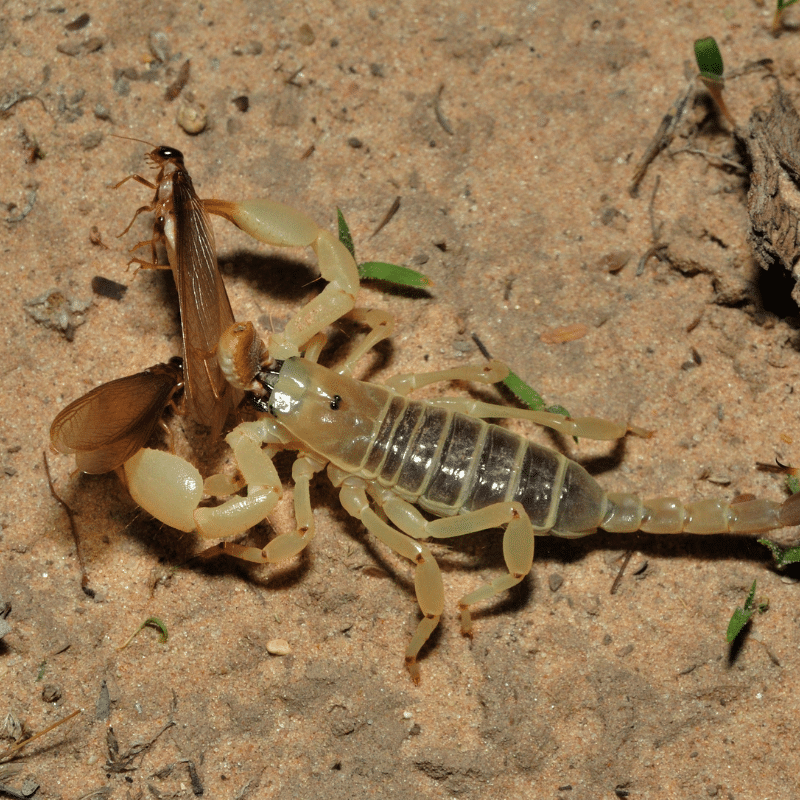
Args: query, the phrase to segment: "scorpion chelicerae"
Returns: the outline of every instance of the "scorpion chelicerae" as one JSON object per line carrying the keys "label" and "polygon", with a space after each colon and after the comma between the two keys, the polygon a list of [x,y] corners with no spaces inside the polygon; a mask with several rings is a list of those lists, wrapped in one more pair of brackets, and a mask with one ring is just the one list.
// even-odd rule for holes
{"label": "scorpion chelicerae", "polygon": [[[247,488],[247,496],[234,496],[216,507],[199,506],[203,493],[221,496],[242,485],[220,474],[203,481],[198,471],[185,460],[161,451],[144,449],[125,464],[126,479],[133,498],[157,518],[177,528],[209,538],[231,537],[265,519],[281,497],[281,483],[271,459],[283,449],[300,451],[292,469],[296,530],[276,536],[262,549],[224,541],[211,550],[258,563],[274,563],[297,555],[315,535],[308,485],[313,475],[327,467],[328,477],[339,490],[343,507],[389,548],[415,563],[415,592],[423,614],[404,656],[412,679],[419,681],[418,653],[439,622],[445,604],[441,572],[424,538],[443,539],[504,526],[503,549],[507,573],[460,598],[462,632],[471,633],[470,605],[489,599],[520,582],[532,567],[535,535],[584,536],[596,531],[668,533],[753,533],[800,524],[800,494],[785,501],[753,500],[732,504],[717,499],[684,504],[672,497],[643,500],[635,494],[606,493],[580,464],[483,419],[500,417],[529,419],[567,434],[610,440],[625,435],[625,426],[591,417],[575,419],[459,398],[418,401],[406,397],[413,389],[442,380],[467,380],[490,383],[505,379],[509,369],[496,360],[483,367],[464,367],[418,375],[394,376],[383,386],[350,378],[356,360],[393,329],[392,318],[380,311],[356,311],[351,314],[374,329],[337,372],[316,363],[325,338],[319,333],[303,348],[305,355],[270,360],[269,347],[260,341],[250,323],[233,325],[222,337],[217,352],[222,372],[236,389],[247,391],[264,416],[255,421],[242,423],[227,436]],[[430,521],[419,509],[437,517]],[[371,505],[382,509],[385,520]]]}

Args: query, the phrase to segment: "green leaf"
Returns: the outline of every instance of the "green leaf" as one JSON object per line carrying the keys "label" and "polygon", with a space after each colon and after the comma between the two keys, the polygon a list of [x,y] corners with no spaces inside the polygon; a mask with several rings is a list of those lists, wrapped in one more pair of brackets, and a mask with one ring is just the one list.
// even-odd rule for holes
{"label": "green leaf", "polygon": [[800,489],[800,478],[794,475],[788,475],[786,479],[786,484],[791,494],[796,494]]}
{"label": "green leaf", "polygon": [[701,77],[709,80],[718,82],[722,80],[724,69],[722,56],[714,37],[707,37],[705,38],[696,40],[694,44],[695,57]]}
{"label": "green leaf", "polygon": [[779,12],[783,10],[783,9],[792,5],[799,0],[777,0],[777,11]]}
{"label": "green leaf", "polygon": [[728,626],[726,634],[726,639],[728,643],[732,643],[750,620],[755,610],[747,612],[738,607],[734,612]]}
{"label": "green leaf", "polygon": [[339,240],[348,250],[355,261],[355,252],[351,232],[340,208],[337,207],[338,232]]}
{"label": "green leaf", "polygon": [[364,262],[358,266],[359,275],[361,279],[381,280],[408,287],[425,289],[432,286],[433,282],[423,274],[404,266],[382,262]]}
{"label": "green leaf", "polygon": [[[425,289],[433,285],[432,281],[424,275],[415,270],[399,265],[382,262],[365,262],[358,265],[359,279],[383,280],[401,286]],[[354,245],[349,227],[340,208],[337,207],[338,233],[340,242],[346,247],[356,261]]]}
{"label": "green leaf", "polygon": [[771,551],[777,567],[781,568],[789,564],[800,562],[800,547],[795,547],[784,550],[772,541],[765,539],[758,539],[757,542],[765,546]]}
{"label": "green leaf", "polygon": [[[554,405],[547,407],[541,395],[525,382],[513,371],[509,371],[508,376],[504,379],[503,384],[524,404],[535,411],[545,411],[555,414],[559,414],[566,417],[570,416],[568,410],[562,406],[558,405]],[[574,438],[577,443],[577,437],[572,437]]]}
{"label": "green leaf", "polygon": [[744,605],[744,612],[752,611],[754,608],[754,601],[756,589],[756,580],[754,580],[747,598]]}
{"label": "green leaf", "polygon": [[504,379],[503,384],[523,403],[533,410],[537,411],[546,410],[544,401],[540,394],[533,389],[526,383],[513,371],[509,371],[508,376]]}
{"label": "green leaf", "polygon": [[727,643],[732,643],[746,625],[750,620],[755,611],[753,606],[756,588],[756,581],[754,580],[751,588],[743,608],[736,608],[727,627],[726,636]]}

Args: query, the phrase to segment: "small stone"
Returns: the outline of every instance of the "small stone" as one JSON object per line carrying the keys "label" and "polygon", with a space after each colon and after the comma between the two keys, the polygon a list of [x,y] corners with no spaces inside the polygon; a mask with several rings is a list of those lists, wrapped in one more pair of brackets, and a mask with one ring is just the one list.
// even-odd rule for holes
{"label": "small stone", "polygon": [[196,135],[202,132],[206,127],[208,119],[206,111],[204,107],[198,103],[184,103],[179,109],[176,118],[177,123],[187,134]]}
{"label": "small stone", "polygon": [[59,700],[62,695],[61,689],[57,685],[51,684],[45,684],[42,690],[42,699],[44,702],[53,703]]}
{"label": "small stone", "polygon": [[298,37],[301,44],[308,46],[314,43],[316,37],[312,28],[308,23],[303,23],[298,30]]}
{"label": "small stone", "polygon": [[148,43],[151,54],[161,63],[165,63],[170,60],[171,52],[171,48],[166,33],[162,31],[152,31],[149,36]]}
{"label": "small stone", "polygon": [[291,654],[291,647],[287,640],[280,638],[269,640],[266,647],[269,654],[276,656],[285,656]]}

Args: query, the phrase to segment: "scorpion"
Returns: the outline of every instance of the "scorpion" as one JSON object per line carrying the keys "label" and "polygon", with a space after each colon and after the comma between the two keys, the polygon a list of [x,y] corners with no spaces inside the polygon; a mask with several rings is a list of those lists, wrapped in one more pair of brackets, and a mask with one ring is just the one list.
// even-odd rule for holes
{"label": "scorpion", "polygon": [[[78,454],[78,468],[95,473],[118,469],[134,500],[155,518],[176,529],[223,541],[205,551],[261,564],[280,562],[300,554],[316,531],[309,490],[313,476],[324,470],[338,491],[342,506],[382,543],[414,564],[415,595],[422,614],[405,652],[405,663],[414,682],[420,681],[418,654],[440,621],[445,601],[441,571],[425,539],[444,539],[502,527],[505,573],[459,599],[462,633],[472,635],[471,606],[490,599],[520,583],[532,568],[535,535],[581,537],[601,529],[614,532],[751,534],[800,524],[800,493],[783,502],[704,500],[686,503],[670,496],[644,500],[635,494],[606,493],[580,464],[485,419],[522,418],[566,434],[608,441],[624,436],[627,426],[593,417],[575,418],[454,397],[422,401],[408,398],[413,391],[435,382],[459,380],[490,384],[504,380],[510,370],[502,362],[390,377],[383,385],[356,380],[352,371],[362,356],[393,332],[394,320],[384,311],[354,309],[360,280],[352,255],[336,238],[298,211],[271,200],[227,201],[198,199],[177,149],[159,146],[149,156],[160,170],[156,185],[136,175],[131,178],[157,191],[153,203],[136,211],[156,210],[154,238],[136,247],[164,242],[179,288],[184,336],[183,375],[179,364],[162,365],[101,386],[64,408],[51,425],[51,445],[58,451]],[[279,246],[312,246],[329,285],[290,320],[283,332],[260,339],[251,323],[235,323],[216,263],[208,213],[221,215],[260,241]],[[226,437],[241,477],[219,473],[203,479],[194,465],[172,453],[143,446],[182,387],[189,394],[188,413],[218,432],[237,398],[245,393],[259,418],[239,423]],[[295,529],[276,536],[261,549],[228,541],[269,517],[282,495],[282,484],[272,459],[283,449],[299,453],[293,465]],[[371,330],[336,371],[317,363],[326,340],[323,330],[346,315]],[[206,286],[202,300],[186,288],[195,284]],[[203,497],[229,498],[212,507]]]}
{"label": "scorpion", "polygon": [[295,530],[277,535],[262,549],[224,540],[204,553],[228,555],[259,564],[280,562],[299,554],[313,539],[315,528],[310,496],[310,479],[325,468],[345,510],[387,547],[415,564],[414,587],[422,616],[407,647],[404,660],[413,682],[420,682],[419,652],[438,624],[446,602],[440,569],[424,539],[445,539],[504,526],[502,546],[506,573],[459,598],[462,633],[472,635],[471,607],[519,584],[532,568],[535,535],[581,537],[602,529],[613,532],[750,534],[800,524],[800,494],[782,502],[755,499],[732,504],[720,499],[684,503],[670,496],[644,500],[633,493],[606,493],[580,464],[485,419],[490,418],[525,418],[566,434],[604,440],[623,437],[627,426],[593,417],[573,419],[545,412],[511,408],[466,398],[409,399],[411,391],[438,381],[501,382],[509,368],[499,361],[426,373],[394,376],[381,385],[352,378],[354,363],[380,340],[391,335],[394,321],[386,312],[357,310],[349,314],[372,330],[337,371],[317,363],[326,338],[320,331],[308,343],[295,342],[302,355],[275,358],[250,323],[233,324],[222,336],[216,352],[221,371],[234,388],[248,394],[261,417],[238,425],[226,437],[247,488],[246,496],[235,495],[214,508],[200,505],[204,494],[221,497],[243,486],[222,473],[203,480],[195,466],[173,454],[144,448],[124,464],[126,482],[134,500],[156,518],[180,530],[197,532],[201,537],[230,539],[268,517],[282,495],[281,481],[271,460],[281,449],[299,452],[293,465]]}

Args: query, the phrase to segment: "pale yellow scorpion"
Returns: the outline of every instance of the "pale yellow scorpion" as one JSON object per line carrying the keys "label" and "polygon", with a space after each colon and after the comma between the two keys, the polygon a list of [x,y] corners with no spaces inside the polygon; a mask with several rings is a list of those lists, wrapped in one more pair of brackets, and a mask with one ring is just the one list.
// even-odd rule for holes
{"label": "pale yellow scorpion", "polygon": [[[611,440],[625,435],[626,426],[590,417],[576,419],[460,398],[409,400],[409,392],[437,381],[464,380],[491,383],[505,379],[509,369],[499,362],[421,374],[398,375],[380,385],[351,378],[354,364],[376,343],[392,334],[393,318],[381,311],[352,311],[359,282],[356,264],[340,243],[301,214],[266,200],[239,204],[205,200],[206,209],[223,214],[256,238],[276,244],[314,244],[330,286],[289,324],[284,332],[261,342],[250,323],[231,325],[222,335],[215,351],[219,370],[236,392],[245,392],[261,413],[257,420],[240,423],[226,436],[243,480],[220,474],[205,479],[188,461],[165,451],[142,448],[123,463],[125,482],[136,502],[159,520],[182,531],[196,531],[204,538],[228,538],[244,532],[271,514],[283,492],[272,458],[280,450],[299,451],[293,466],[295,530],[277,535],[263,549],[222,541],[219,551],[250,562],[276,563],[297,555],[313,539],[315,528],[310,498],[310,480],[324,468],[339,494],[343,507],[385,545],[415,564],[415,593],[423,615],[407,648],[404,660],[413,679],[419,681],[418,653],[439,622],[444,606],[444,587],[439,567],[424,539],[445,539],[502,526],[506,573],[460,598],[462,632],[471,633],[470,607],[518,584],[532,568],[535,535],[584,536],[596,531],[666,533],[753,533],[800,524],[800,494],[784,501],[753,500],[731,504],[718,499],[683,504],[675,498],[642,499],[634,494],[606,493],[581,465],[502,427],[483,421],[487,418],[525,418],[569,435]],[[323,329],[346,313],[372,330],[336,372],[316,363],[325,341]],[[65,408],[53,424],[53,444],[62,451],[81,451],[58,436],[75,416],[67,413],[93,393]],[[201,505],[204,496],[229,496],[220,506]],[[162,411],[170,388],[160,385],[158,416]],[[71,427],[83,431],[87,422],[82,418]],[[274,232],[280,227],[294,231],[290,236]],[[92,441],[83,450],[108,446]],[[246,485],[247,495],[235,494]]]}

